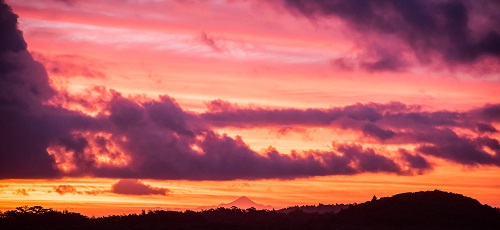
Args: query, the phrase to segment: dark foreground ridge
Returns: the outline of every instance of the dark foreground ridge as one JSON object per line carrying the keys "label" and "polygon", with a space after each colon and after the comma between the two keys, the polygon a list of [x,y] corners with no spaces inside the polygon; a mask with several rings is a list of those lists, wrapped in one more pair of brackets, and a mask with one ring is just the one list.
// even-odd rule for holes
{"label": "dark foreground ridge", "polygon": [[6,229],[126,229],[268,229],[500,229],[500,212],[490,206],[480,204],[477,200],[458,194],[449,193],[436,190],[421,192],[400,194],[390,197],[378,199],[355,205],[351,205],[346,209],[342,209],[338,212],[315,213],[305,212],[299,209],[287,213],[273,210],[258,210],[252,207],[245,210],[234,208],[221,208],[206,210],[200,212],[188,211],[182,212],[158,210],[136,214],[90,218],[77,213],[65,211],[61,212],[43,208],[39,206],[29,207],[20,207],[15,210],[7,211],[0,215],[0,229]]}

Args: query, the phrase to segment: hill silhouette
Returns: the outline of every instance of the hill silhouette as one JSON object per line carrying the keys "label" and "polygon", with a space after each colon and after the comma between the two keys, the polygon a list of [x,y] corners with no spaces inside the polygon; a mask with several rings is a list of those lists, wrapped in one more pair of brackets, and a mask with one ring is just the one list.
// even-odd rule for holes
{"label": "hill silhouette", "polygon": [[369,226],[383,228],[391,226],[394,227],[403,227],[406,229],[443,229],[447,228],[458,229],[491,229],[499,229],[492,226],[500,227],[500,213],[493,208],[487,205],[483,205],[476,200],[462,195],[435,190],[431,191],[399,194],[388,198],[374,199],[371,201],[356,205],[342,211],[337,215],[335,215],[332,222],[336,225],[351,226]]}
{"label": "hill silhouette", "polygon": [[[500,211],[487,205],[483,205],[476,200],[462,195],[439,191],[431,191],[399,194],[391,197],[375,199],[356,205],[349,205],[347,209],[342,209],[338,212],[313,213],[305,212],[299,208],[286,213],[272,210],[258,210],[254,208],[243,209],[221,207],[198,212],[190,211],[181,212],[158,210],[126,215],[90,218],[77,213],[47,209],[38,206],[30,207],[24,206],[13,210],[0,213],[0,229],[112,229],[248,229],[393,229],[500,229]],[[252,204],[248,198],[241,198],[236,200],[236,204],[242,203]]]}

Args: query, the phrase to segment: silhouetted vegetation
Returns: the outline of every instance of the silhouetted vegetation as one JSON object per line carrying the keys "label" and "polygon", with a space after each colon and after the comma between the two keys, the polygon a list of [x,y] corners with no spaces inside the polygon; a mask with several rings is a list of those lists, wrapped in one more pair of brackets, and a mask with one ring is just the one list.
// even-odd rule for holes
{"label": "silhouetted vegetation", "polygon": [[278,210],[278,212],[287,214],[294,211],[300,211],[306,213],[318,213],[322,214],[329,213],[337,213],[341,211],[342,209],[346,209],[350,206],[346,204],[338,204],[332,205],[334,204],[329,204],[325,205],[320,203],[321,204],[315,205],[294,206],[293,206]]}
{"label": "silhouetted vegetation", "polygon": [[[160,210],[144,211],[140,214],[117,215],[95,218],[90,218],[77,213],[65,211],[57,211],[39,206],[28,207],[26,206],[0,213],[0,229],[137,229],[284,229],[500,229],[500,214],[497,209],[481,204],[476,200],[461,195],[437,191],[429,192],[405,193],[386,198],[375,199],[358,205],[349,205],[347,210],[344,205],[327,205],[292,207],[281,210],[258,210],[251,208],[244,210],[234,207],[229,209],[221,208],[206,210],[200,212],[188,211],[181,212]],[[304,210],[322,207],[342,207],[339,212],[304,212]]]}
{"label": "silhouetted vegetation", "polygon": [[342,211],[332,219],[332,224],[339,226],[372,226],[382,229],[399,228],[412,229],[498,229],[500,226],[500,214],[495,209],[487,205],[481,205],[477,200],[458,194],[449,193],[436,190],[431,192],[425,192],[407,193],[399,194],[389,198],[384,198],[363,203]]}
{"label": "silhouetted vegetation", "polygon": [[70,212],[66,210],[64,211],[56,211],[51,209],[47,209],[40,206],[31,206],[33,207],[24,206],[22,207],[18,207],[14,210],[7,211],[0,214],[0,229],[25,229],[30,228],[35,229],[66,229],[67,226],[72,226],[76,227],[90,224],[88,222],[89,218],[78,213]]}

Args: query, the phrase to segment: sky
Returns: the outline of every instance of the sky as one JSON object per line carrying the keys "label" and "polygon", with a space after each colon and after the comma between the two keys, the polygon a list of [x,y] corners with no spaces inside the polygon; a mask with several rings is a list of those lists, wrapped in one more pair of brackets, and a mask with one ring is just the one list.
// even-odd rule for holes
{"label": "sky", "polygon": [[364,202],[374,195],[381,197],[406,192],[438,189],[463,194],[500,208],[500,27],[500,2],[492,0],[422,1],[275,0],[126,0],[48,0],[44,1],[2,0],[0,4],[0,131],[0,211],[26,205],[37,205],[80,212],[87,215],[105,215],[138,212],[142,209],[183,210],[229,202],[243,195],[257,202],[279,208],[295,205]]}

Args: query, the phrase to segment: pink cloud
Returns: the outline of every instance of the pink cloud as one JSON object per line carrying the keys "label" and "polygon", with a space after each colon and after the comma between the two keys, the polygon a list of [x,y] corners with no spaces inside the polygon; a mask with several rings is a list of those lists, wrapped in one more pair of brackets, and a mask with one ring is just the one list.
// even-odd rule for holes
{"label": "pink cloud", "polygon": [[105,78],[105,74],[102,72],[103,66],[96,61],[88,60],[90,59],[77,55],[44,55],[40,53],[32,52],[33,57],[44,65],[49,74],[61,76],[70,78],[73,77],[98,78]]}

